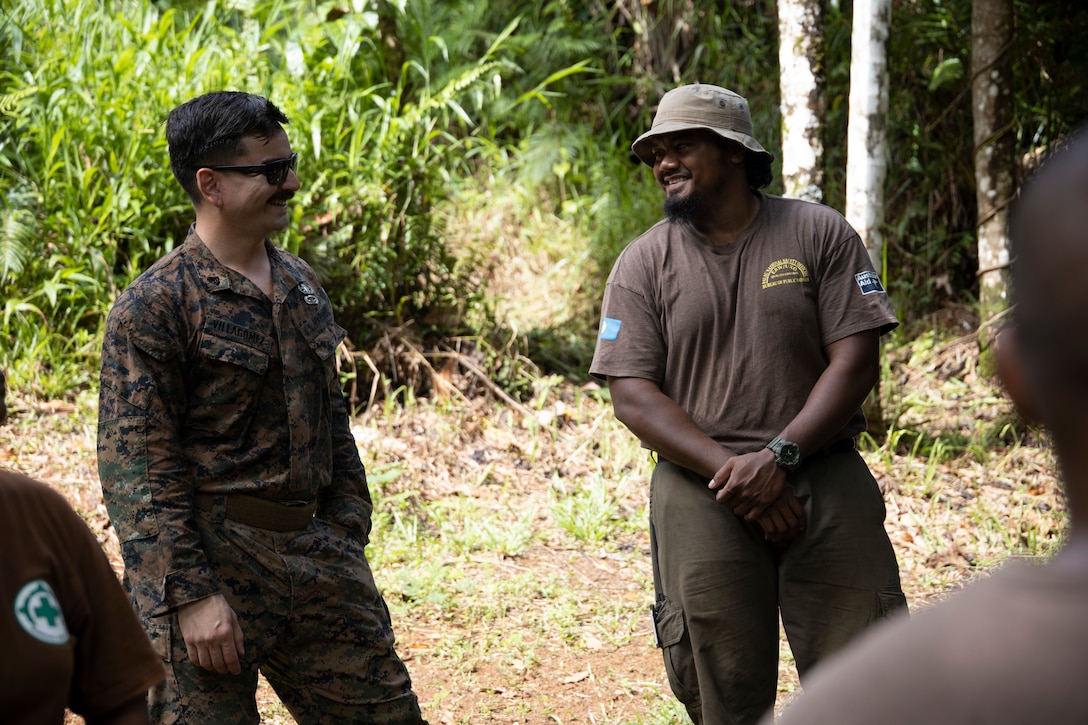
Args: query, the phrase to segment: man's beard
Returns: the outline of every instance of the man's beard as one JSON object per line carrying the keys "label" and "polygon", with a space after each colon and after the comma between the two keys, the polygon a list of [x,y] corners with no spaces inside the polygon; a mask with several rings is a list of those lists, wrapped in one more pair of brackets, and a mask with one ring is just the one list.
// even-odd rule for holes
{"label": "man's beard", "polygon": [[690,193],[678,197],[666,196],[663,206],[664,214],[669,222],[680,222],[693,223],[700,217],[704,210],[704,203],[701,195]]}

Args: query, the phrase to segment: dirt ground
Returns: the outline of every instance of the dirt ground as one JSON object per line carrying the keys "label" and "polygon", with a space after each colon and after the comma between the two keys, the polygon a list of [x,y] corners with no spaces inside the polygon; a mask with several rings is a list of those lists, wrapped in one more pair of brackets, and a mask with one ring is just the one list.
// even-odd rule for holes
{"label": "dirt ground", "polygon": [[[475,620],[406,601],[391,602],[399,650],[408,664],[427,719],[434,725],[470,723],[684,723],[672,701],[658,651],[652,647],[647,609],[652,597],[647,535],[636,526],[624,541],[600,548],[574,545],[568,537],[543,535],[517,557],[483,556],[462,558],[456,565],[500,579],[529,575],[569,595],[572,625],[554,633],[540,630],[541,610],[564,597],[554,590],[537,599],[519,595],[499,618]],[[904,588],[913,609],[925,607],[1015,554],[1050,551],[1064,536],[1064,507],[1047,442],[1036,434],[1012,436],[1000,423],[1012,414],[1001,393],[976,377],[969,349],[961,343],[905,361],[898,388],[914,397],[895,422],[902,428],[924,429],[933,435],[996,430],[951,456],[921,455],[917,445],[892,446],[864,454],[885,492],[888,509],[887,528],[900,558]],[[433,433],[449,423],[439,406],[420,407],[410,416],[393,412],[359,421],[356,433],[363,451],[381,450],[398,461],[408,486],[419,485],[429,501],[451,496],[498,501],[511,510],[540,505],[559,471],[570,481],[597,465],[584,443],[598,435],[602,411],[572,411],[557,400],[545,409],[560,418],[561,435],[545,440],[490,401],[473,400],[454,422],[454,440]],[[122,570],[117,543],[101,500],[95,462],[93,400],[46,402],[9,392],[12,415],[0,428],[0,465],[38,478],[60,490],[93,528],[118,573]],[[262,684],[260,699],[264,722],[293,723],[271,689]],[[784,644],[779,708],[800,689]],[[645,490],[636,486],[624,493],[632,512],[644,503]],[[377,574],[394,582],[397,571]],[[478,476],[482,463],[488,465],[486,477]],[[533,466],[523,465],[531,448]],[[611,611],[601,626],[600,611]]]}

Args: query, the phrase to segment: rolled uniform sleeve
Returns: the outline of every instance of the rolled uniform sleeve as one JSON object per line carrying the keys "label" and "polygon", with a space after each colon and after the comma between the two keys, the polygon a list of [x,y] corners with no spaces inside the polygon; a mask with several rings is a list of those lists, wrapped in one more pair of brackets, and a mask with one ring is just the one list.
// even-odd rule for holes
{"label": "rolled uniform sleeve", "polygon": [[98,429],[98,466],[105,503],[120,541],[126,568],[126,582],[140,611],[147,617],[161,616],[182,604],[209,596],[219,590],[201,544],[193,513],[194,480],[178,434],[187,408],[183,349],[185,342],[178,312],[127,293],[122,296],[108,317],[103,346]]}

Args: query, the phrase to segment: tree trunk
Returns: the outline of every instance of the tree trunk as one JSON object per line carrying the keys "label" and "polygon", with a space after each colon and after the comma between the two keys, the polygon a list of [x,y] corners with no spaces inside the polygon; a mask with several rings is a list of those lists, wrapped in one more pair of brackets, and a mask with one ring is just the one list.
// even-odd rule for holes
{"label": "tree trunk", "polygon": [[397,20],[400,12],[395,4],[389,0],[381,0],[376,3],[378,22],[378,32],[385,70],[386,79],[395,87],[400,80],[405,60],[404,50],[398,33]]}
{"label": "tree trunk", "polygon": [[987,361],[995,327],[991,323],[1007,306],[1009,250],[1007,227],[1009,204],[1014,194],[1015,139],[1012,130],[1013,115],[1011,46],[1013,31],[1012,0],[974,0],[972,18],[971,86],[974,134],[974,164],[977,210],[979,301],[980,324],[979,339],[982,369],[991,369]]}
{"label": "tree trunk", "polygon": [[782,172],[785,195],[815,201],[822,201],[823,169],[822,116],[825,111],[825,93],[822,69],[823,55],[823,13],[821,0],[778,0],[780,86],[782,125]]}
{"label": "tree trunk", "polygon": [[886,50],[891,12],[891,0],[859,0],[855,2],[852,29],[845,215],[862,239],[875,269],[885,278],[887,273],[883,261],[884,186],[887,174],[887,147],[886,126],[888,102],[888,76]]}
{"label": "tree trunk", "polygon": [[684,70],[690,61],[695,44],[696,32],[692,24],[697,15],[694,0],[620,0],[614,4],[616,9],[637,32],[633,48],[636,65],[649,77],[662,80],[668,79],[672,85],[681,82]]}
{"label": "tree trunk", "polygon": [[[887,271],[884,263],[882,227],[884,220],[884,186],[887,174],[887,145],[886,128],[888,101],[888,76],[886,50],[891,14],[891,0],[856,0],[853,9],[849,103],[846,193],[846,216],[863,241],[874,267],[887,285]],[[887,432],[882,413],[879,381],[864,407],[870,434],[882,442]]]}

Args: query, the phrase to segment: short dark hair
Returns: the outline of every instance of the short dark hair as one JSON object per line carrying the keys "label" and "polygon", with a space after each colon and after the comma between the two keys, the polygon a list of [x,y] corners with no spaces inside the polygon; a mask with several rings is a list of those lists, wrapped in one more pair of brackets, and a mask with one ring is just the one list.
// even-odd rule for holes
{"label": "short dark hair", "polygon": [[754,152],[745,148],[746,153],[745,158],[745,165],[749,188],[754,189],[760,189],[769,185],[773,181],[772,166],[772,157]]}
{"label": "short dark hair", "polygon": [[248,93],[232,91],[217,91],[198,96],[171,110],[166,121],[166,136],[173,175],[195,204],[200,202],[200,194],[196,184],[195,172],[203,165],[229,165],[242,154],[241,139],[247,136],[267,139],[289,122],[285,114],[266,98]]}
{"label": "short dark hair", "polygon": [[735,147],[745,152],[744,163],[748,185],[749,189],[760,189],[769,185],[773,180],[772,167],[773,157],[768,154],[760,154],[749,149],[739,142],[713,134],[721,147],[723,160]]}

